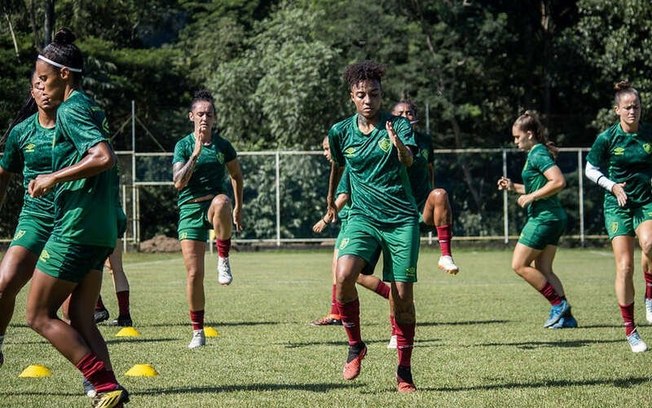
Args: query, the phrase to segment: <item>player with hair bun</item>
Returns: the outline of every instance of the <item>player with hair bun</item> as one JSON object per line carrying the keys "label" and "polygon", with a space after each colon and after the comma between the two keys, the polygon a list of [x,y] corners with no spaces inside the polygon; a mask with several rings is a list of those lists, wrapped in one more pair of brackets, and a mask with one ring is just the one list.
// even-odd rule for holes
{"label": "player with hair bun", "polygon": [[[652,129],[648,124],[640,122],[641,112],[641,103],[638,91],[624,80],[615,85],[614,111],[618,116],[619,121],[598,135],[588,154],[585,172],[586,176],[604,189],[604,205],[605,226],[611,243],[616,265],[615,292],[624,325],[626,338],[633,352],[643,352],[647,350],[647,346],[638,332],[634,318],[634,247],[636,236],[642,252],[641,264],[646,285],[645,294],[646,320],[652,324],[652,192],[650,186],[652,175]],[[607,169],[606,174],[600,169]]]}
{"label": "player with hair bun", "polygon": [[380,249],[384,255],[383,280],[390,283],[390,319],[397,335],[398,366],[396,372],[397,390],[402,393],[417,391],[411,373],[411,360],[416,321],[413,294],[413,283],[417,281],[417,264],[419,249],[418,213],[406,171],[413,161],[413,150],[416,146],[411,126],[407,120],[381,111],[382,93],[381,80],[385,71],[384,67],[372,61],[364,61],[347,66],[343,75],[350,92],[350,97],[356,108],[356,114],[333,125],[329,130],[328,139],[332,159],[327,206],[327,220],[336,219],[337,210],[334,197],[345,165],[350,181],[350,204],[346,229],[341,237],[336,268],[336,291],[337,307],[348,338],[349,350],[343,373],[345,380],[353,380],[360,374],[362,361],[368,350],[361,337],[360,322],[360,306],[355,283],[362,270],[373,261],[374,254]]}
{"label": "player with hair bun", "polygon": [[552,266],[557,249],[558,242],[566,227],[567,217],[557,195],[565,187],[566,182],[563,174],[555,162],[556,149],[548,142],[544,128],[534,112],[527,111],[516,119],[512,127],[514,142],[518,148],[528,152],[526,163],[521,173],[523,184],[514,183],[508,177],[501,177],[497,183],[499,189],[516,192],[519,196],[517,200],[518,205],[526,209],[528,218],[515,247],[512,260],[512,267],[514,271],[548,300],[551,306],[549,317],[543,325],[547,328],[577,328],[577,322],[571,313],[571,307],[566,298],[561,281],[553,271]]}
{"label": "player with hair bun", "polygon": [[[205,297],[204,292],[204,257],[209,228],[215,232],[218,259],[217,266],[218,282],[223,285],[229,285],[232,280],[229,254],[233,223],[238,231],[242,230],[243,177],[236,152],[231,143],[213,132],[216,113],[211,93],[205,89],[196,92],[192,100],[188,116],[195,129],[176,143],[173,160],[173,181],[178,193],[179,218],[178,233],[187,274],[186,293],[189,305],[193,335],[188,347],[192,349],[205,345],[204,322]],[[224,185],[227,170],[230,177],[234,195],[234,206],[226,193]]]}
{"label": "player with hair bun", "polygon": [[[60,103],[57,113],[52,152],[52,173],[39,175],[29,183],[28,192],[33,197],[41,197],[54,190],[54,226],[37,262],[27,300],[27,319],[30,326],[49,341],[59,352],[78,368],[96,391],[92,406],[117,407],[129,401],[129,394],[117,381],[113,372],[106,344],[94,322],[93,311],[101,287],[103,263],[114,247],[117,236],[116,199],[113,192],[118,182],[114,154],[108,138],[108,128],[104,112],[80,88],[83,65],[83,55],[74,43],[75,35],[66,28],[57,31],[53,42],[43,49],[35,64],[36,88],[55,104]],[[69,296],[70,300],[68,311],[70,326],[58,318],[57,311]]]}

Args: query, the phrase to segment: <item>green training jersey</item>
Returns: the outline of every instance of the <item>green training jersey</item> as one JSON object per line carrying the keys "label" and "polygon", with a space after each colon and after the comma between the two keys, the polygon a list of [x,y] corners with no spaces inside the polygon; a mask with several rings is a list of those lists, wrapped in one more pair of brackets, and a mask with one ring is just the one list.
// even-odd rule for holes
{"label": "green training jersey", "polygon": [[432,146],[432,139],[430,135],[415,131],[415,140],[417,145],[418,151],[414,156],[413,164],[408,169],[408,173],[413,193],[419,210],[423,209],[426,201],[433,187],[431,183],[430,171],[430,167],[434,162],[434,154]]}
{"label": "green training jersey", "polygon": [[[345,167],[336,191],[336,197],[342,194],[348,194],[350,197],[350,181],[348,173],[347,168]],[[342,221],[347,219],[350,206],[350,198],[338,213],[338,218]]]}
{"label": "green training jersey", "polygon": [[[115,186],[118,182],[116,166],[94,176],[58,184],[55,193],[55,224],[52,237],[61,242],[108,247],[114,248],[117,236],[116,205]],[[88,150],[102,142],[108,142],[108,125],[104,112],[90,97],[77,89],[60,106],[57,111],[57,121],[53,145],[52,158],[54,171],[76,164],[87,154]]]}
{"label": "green training jersey", "polygon": [[405,223],[406,219],[417,219],[417,211],[406,168],[398,159],[397,148],[392,144],[385,126],[386,121],[391,121],[398,137],[406,146],[416,147],[411,125],[405,118],[393,116],[387,113],[381,113],[375,129],[368,134],[364,134],[359,130],[357,114],[333,125],[329,131],[328,138],[333,159],[339,166],[346,166],[349,175],[351,192],[349,218],[357,216],[366,217],[379,226],[394,226]]}
{"label": "green training jersey", "polygon": [[7,139],[3,156],[0,160],[0,166],[6,171],[17,174],[22,173],[23,177],[24,196],[21,214],[27,214],[41,216],[53,217],[54,209],[54,193],[49,193],[41,198],[32,198],[28,193],[29,182],[41,174],[47,174],[52,172],[52,144],[56,128],[43,128],[38,121],[38,114],[34,114],[15,126],[11,131]]}
{"label": "green training jersey", "polygon": [[[521,174],[526,194],[529,194],[542,188],[548,181],[544,174],[547,170],[556,165],[555,161],[547,147],[542,144],[536,144],[529,151],[526,162]],[[565,219],[564,211],[556,194],[545,198],[534,201],[527,207],[527,213],[530,218],[536,217],[540,221]]]}
{"label": "green training jersey", "polygon": [[[216,134],[212,134],[211,144],[203,146],[195,164],[193,172],[187,185],[179,191],[178,198],[178,204],[179,206],[193,199],[211,194],[217,195],[227,192],[224,185],[227,172],[225,164],[237,158],[237,154],[230,142]],[[184,163],[188,161],[194,149],[195,141],[194,132],[178,141],[175,147],[173,159],[173,165],[176,163]]]}
{"label": "green training jersey", "polygon": [[[617,123],[598,135],[587,157],[587,161],[593,165],[607,170],[606,176],[611,180],[617,183],[625,183],[624,190],[627,196],[626,208],[636,208],[652,201],[651,181],[652,175],[652,129],[649,125],[641,123],[637,133],[626,133],[619,123]],[[605,202],[617,203],[615,196],[610,192],[605,192]]]}

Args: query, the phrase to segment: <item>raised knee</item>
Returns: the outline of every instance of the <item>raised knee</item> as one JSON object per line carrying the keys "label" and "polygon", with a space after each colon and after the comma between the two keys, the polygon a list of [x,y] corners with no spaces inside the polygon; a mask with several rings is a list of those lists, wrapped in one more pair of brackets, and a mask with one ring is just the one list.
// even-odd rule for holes
{"label": "raised knee", "polygon": [[231,206],[231,201],[228,196],[224,195],[225,194],[221,194],[216,196],[212,199],[211,205],[214,209],[219,210],[223,209],[224,208],[230,208]]}

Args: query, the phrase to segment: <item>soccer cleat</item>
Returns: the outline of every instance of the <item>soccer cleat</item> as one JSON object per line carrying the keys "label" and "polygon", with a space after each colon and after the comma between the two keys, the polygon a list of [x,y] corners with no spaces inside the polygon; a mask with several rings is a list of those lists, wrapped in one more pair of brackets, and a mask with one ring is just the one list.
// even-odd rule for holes
{"label": "soccer cleat", "polygon": [[544,328],[547,328],[556,324],[559,320],[570,312],[570,305],[566,300],[562,300],[562,302],[557,305],[552,306],[550,312],[548,320],[544,324]]}
{"label": "soccer cleat", "polygon": [[567,315],[562,317],[558,322],[551,326],[548,327],[551,329],[575,328],[579,327],[578,326],[578,324],[576,320],[572,315],[568,314]]}
{"label": "soccer cleat", "polygon": [[229,260],[228,256],[227,258],[218,257],[217,269],[218,275],[218,282],[222,285],[229,285],[233,279],[230,266]]}
{"label": "soccer cleat", "polygon": [[324,326],[337,325],[341,327],[342,323],[341,319],[333,317],[333,315],[328,315],[326,316],[315,320],[310,323],[313,326]]}
{"label": "soccer cleat", "polygon": [[387,346],[388,349],[397,349],[397,337],[396,335],[392,335]]}
{"label": "soccer cleat", "polygon": [[450,255],[440,256],[438,263],[438,268],[444,271],[449,274],[455,275],[459,272],[459,268],[454,262],[451,256]]}
{"label": "soccer cleat", "polygon": [[129,396],[128,391],[121,387],[115,390],[104,392],[99,393],[93,398],[92,403],[93,408],[108,408],[121,407],[125,403],[129,402]]}
{"label": "soccer cleat", "polygon": [[109,311],[106,309],[101,309],[99,310],[95,310],[94,315],[94,319],[96,324],[103,322],[109,319]]}
{"label": "soccer cleat", "polygon": [[193,330],[193,336],[190,343],[189,342],[188,348],[191,349],[197,348],[205,345],[206,341],[204,332],[203,328],[198,330]]}
{"label": "soccer cleat", "polygon": [[107,324],[111,326],[127,327],[131,327],[133,326],[133,322],[129,314],[126,316],[118,316],[118,318]]}
{"label": "soccer cleat", "polygon": [[82,382],[84,392],[87,397],[91,398],[95,398],[97,394],[97,393],[92,383],[85,378],[83,378],[83,384]]}
{"label": "soccer cleat", "polygon": [[[366,355],[367,351],[367,347],[363,342],[362,347],[352,360],[346,363],[343,369],[343,375],[344,379],[348,380],[352,380],[358,377],[360,373],[361,369],[361,362]],[[349,347],[349,354],[353,353],[351,347]]]}
{"label": "soccer cleat", "polygon": [[631,348],[632,352],[636,353],[643,352],[647,351],[647,344],[643,341],[638,333],[637,329],[633,329],[635,330],[627,336],[627,340]]}
{"label": "soccer cleat", "polygon": [[416,388],[414,384],[403,380],[399,377],[397,377],[397,389],[399,393],[411,393],[416,391]]}
{"label": "soccer cleat", "polygon": [[646,319],[648,323],[652,324],[652,298],[646,298],[645,301]]}

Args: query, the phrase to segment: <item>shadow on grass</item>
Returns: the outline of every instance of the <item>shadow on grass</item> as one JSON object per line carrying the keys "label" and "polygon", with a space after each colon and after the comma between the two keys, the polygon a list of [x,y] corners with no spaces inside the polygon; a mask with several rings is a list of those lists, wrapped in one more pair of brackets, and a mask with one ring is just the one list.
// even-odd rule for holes
{"label": "shadow on grass", "polygon": [[[204,322],[205,326],[216,327],[227,327],[250,326],[255,326],[276,325],[283,324],[280,322],[261,321],[257,322]],[[190,326],[190,321],[184,322],[159,323],[143,324],[139,324],[138,327],[185,327]]]}
{"label": "shadow on grass", "polygon": [[417,321],[417,327],[447,326],[468,326],[488,324],[505,324],[511,322],[508,320],[483,320],[479,321],[465,321],[443,322],[425,322]]}
{"label": "shadow on grass", "polygon": [[[612,386],[618,388],[629,388],[638,385],[652,382],[652,378],[642,377],[627,377],[620,379],[614,379],[576,380],[560,380],[526,383],[510,383],[486,385],[482,385],[467,387],[450,387],[418,388],[421,391],[456,392],[479,391],[486,391],[500,389],[517,389],[521,388],[525,389],[540,388],[563,387],[588,386]],[[393,388],[391,392],[396,392]]]}
{"label": "shadow on grass", "polygon": [[140,337],[131,337],[109,338],[105,338],[106,343],[109,344],[132,343],[147,343],[170,342],[177,342],[181,340],[177,338],[144,338]]}
{"label": "shadow on grass", "polygon": [[532,341],[516,342],[494,343],[485,343],[474,345],[476,347],[506,346],[512,346],[526,350],[550,347],[563,348],[574,348],[585,347],[593,344],[622,343],[624,340],[567,340],[569,341],[562,340],[560,341]]}
{"label": "shadow on grass", "polygon": [[134,396],[145,395],[154,395],[158,396],[164,394],[198,394],[228,392],[250,392],[259,391],[259,392],[288,390],[295,391],[328,392],[337,389],[353,389],[366,386],[364,383],[351,383],[347,384],[337,383],[316,383],[286,384],[264,383],[258,384],[226,385],[222,387],[209,386],[205,387],[200,386],[192,387],[162,388],[157,388],[136,392],[129,394]]}

